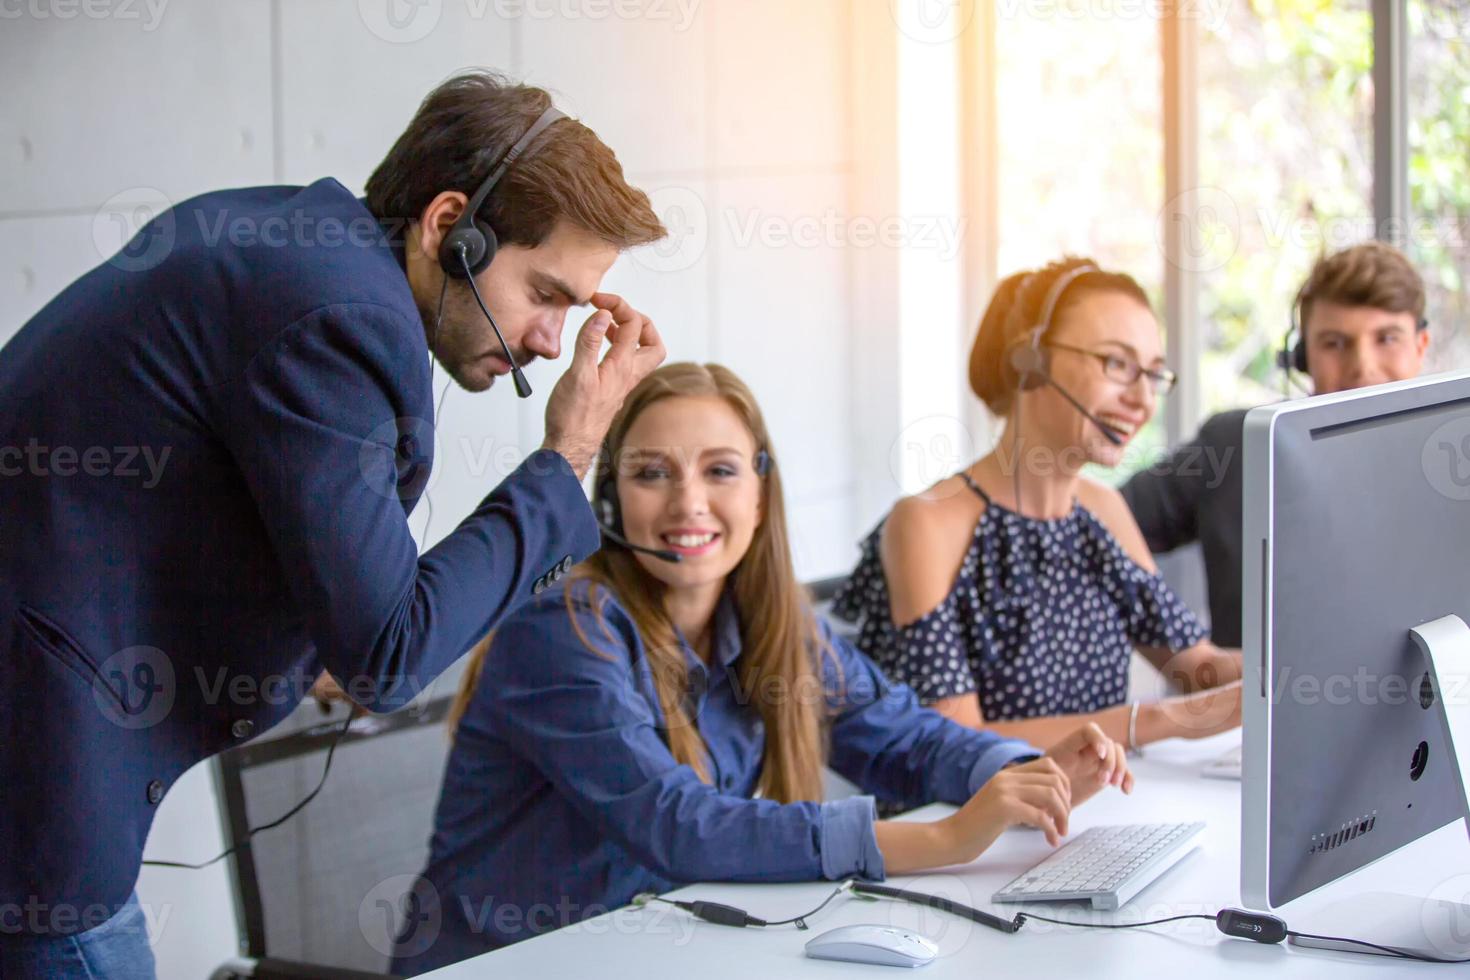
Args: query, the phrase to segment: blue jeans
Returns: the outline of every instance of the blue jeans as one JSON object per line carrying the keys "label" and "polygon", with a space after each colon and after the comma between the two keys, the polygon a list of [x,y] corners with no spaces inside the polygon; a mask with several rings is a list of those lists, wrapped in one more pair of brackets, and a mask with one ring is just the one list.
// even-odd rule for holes
{"label": "blue jeans", "polygon": [[155,960],[149,943],[144,913],[134,893],[110,919],[93,929],[70,936],[32,936],[0,935],[0,980],[151,980],[155,980]]}

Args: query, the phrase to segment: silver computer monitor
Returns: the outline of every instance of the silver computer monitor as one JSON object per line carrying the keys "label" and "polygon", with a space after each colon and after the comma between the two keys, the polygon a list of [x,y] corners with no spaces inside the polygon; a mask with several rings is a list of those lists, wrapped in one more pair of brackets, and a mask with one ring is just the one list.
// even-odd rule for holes
{"label": "silver computer monitor", "polygon": [[[1470,667],[1470,529],[1470,373],[1455,373],[1262,407],[1246,415],[1244,445],[1244,665],[1242,837],[1242,898],[1256,909],[1275,910],[1467,815],[1464,727],[1470,696],[1464,685]],[[1426,908],[1424,896],[1374,897],[1364,910],[1387,945],[1440,958],[1470,956],[1470,909],[1455,903]],[[1363,919],[1344,911],[1338,934],[1362,938]]]}

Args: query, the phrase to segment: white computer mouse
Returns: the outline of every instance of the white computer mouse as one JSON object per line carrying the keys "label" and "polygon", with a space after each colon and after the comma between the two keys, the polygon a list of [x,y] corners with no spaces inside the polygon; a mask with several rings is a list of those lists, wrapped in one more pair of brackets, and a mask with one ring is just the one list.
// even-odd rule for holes
{"label": "white computer mouse", "polygon": [[811,939],[805,946],[806,954],[810,957],[903,967],[921,967],[931,962],[938,957],[938,947],[931,939],[898,927],[873,925],[853,925],[833,929]]}

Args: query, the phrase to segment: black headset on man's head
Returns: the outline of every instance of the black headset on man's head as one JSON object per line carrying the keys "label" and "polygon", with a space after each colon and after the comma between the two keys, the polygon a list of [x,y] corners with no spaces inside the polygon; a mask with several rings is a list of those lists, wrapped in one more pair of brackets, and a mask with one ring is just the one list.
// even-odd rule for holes
{"label": "black headset on man's head", "polygon": [[465,208],[441,243],[438,258],[441,268],[448,278],[467,280],[479,306],[492,327],[510,365],[515,388],[519,397],[525,398],[531,395],[530,386],[478,291],[474,277],[485,270],[495,257],[499,243],[494,229],[479,217],[479,211],[491,192],[513,164],[548,127],[568,117],[553,107],[545,110],[507,152],[469,199]]}

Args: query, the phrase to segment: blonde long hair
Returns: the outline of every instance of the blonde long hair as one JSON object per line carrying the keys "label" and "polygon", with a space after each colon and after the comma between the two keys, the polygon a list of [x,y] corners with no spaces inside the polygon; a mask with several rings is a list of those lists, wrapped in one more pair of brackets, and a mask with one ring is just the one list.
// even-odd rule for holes
{"label": "blonde long hair", "polygon": [[[770,461],[763,479],[763,518],[746,553],[732,573],[731,591],[739,617],[743,652],[736,672],[740,698],[754,703],[764,722],[765,743],[759,789],[764,797],[780,802],[822,799],[821,770],[826,758],[826,697],[820,663],[832,654],[822,638],[807,592],[798,582],[791,559],[780,471],[761,412],[750,389],[727,367],[684,362],[666,365],[652,373],[631,392],[611,426],[598,463],[595,487],[614,481],[626,434],[643,411],[664,399],[676,397],[719,397],[734,410]],[[706,747],[686,700],[689,688],[685,657],[663,601],[667,586],[644,570],[629,550],[609,543],[571,573],[568,585],[580,579],[591,581],[600,627],[610,636],[596,593],[602,588],[615,595],[638,629],[663,714],[667,741],[676,761],[691,766],[704,782],[711,782]],[[457,724],[477,688],[484,659],[493,643],[493,633],[475,648],[451,714],[451,729]],[[592,651],[600,649],[581,631],[570,586],[566,591],[568,613],[580,638]]]}

